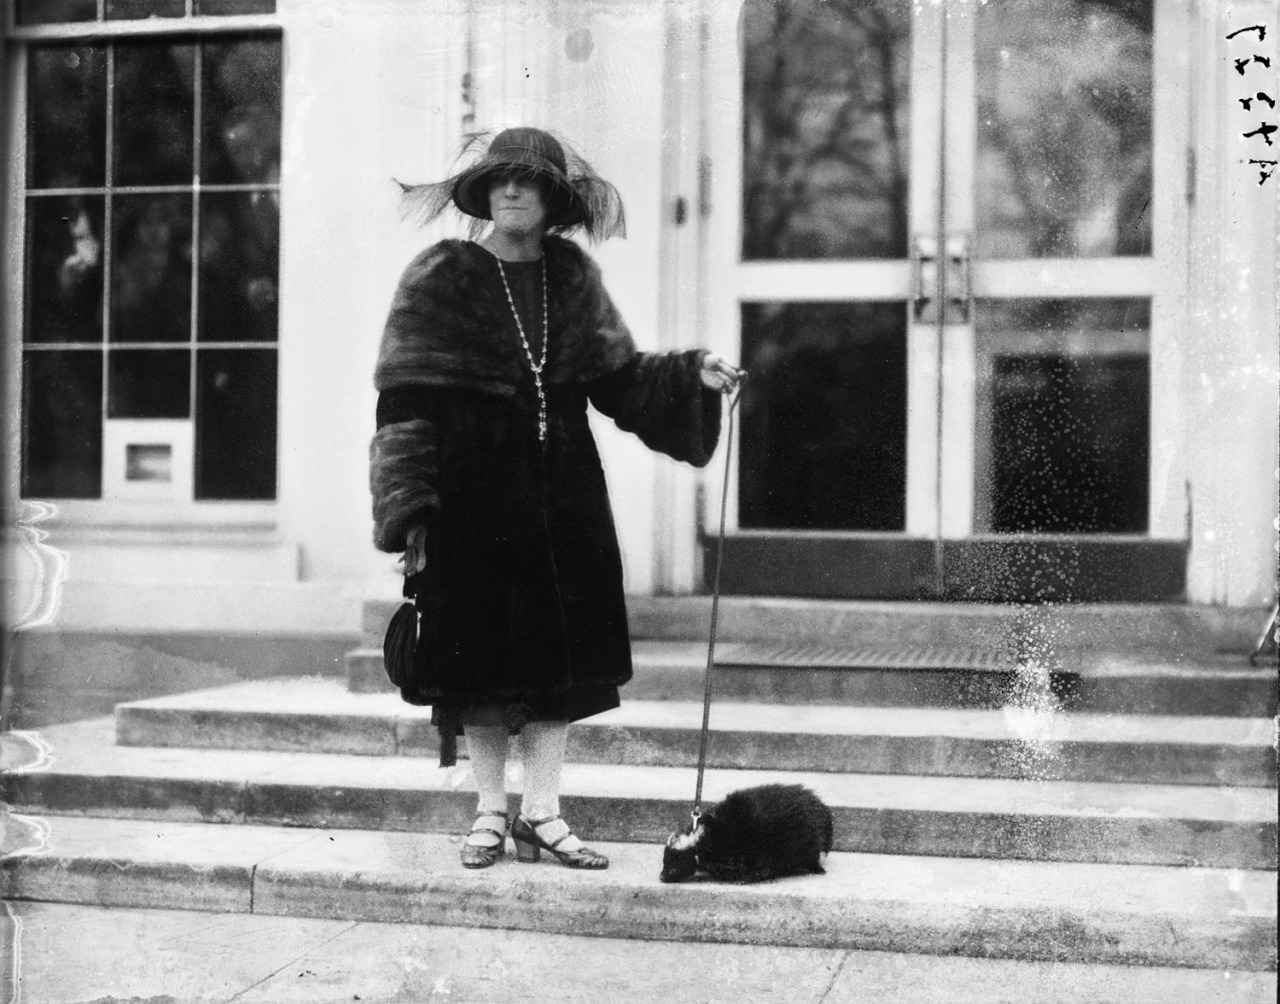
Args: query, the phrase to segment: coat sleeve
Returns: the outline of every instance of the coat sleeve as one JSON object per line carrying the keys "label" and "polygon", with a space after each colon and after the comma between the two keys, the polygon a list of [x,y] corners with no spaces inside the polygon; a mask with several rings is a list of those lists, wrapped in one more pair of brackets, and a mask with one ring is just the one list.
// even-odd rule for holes
{"label": "coat sleeve", "polygon": [[379,395],[377,427],[370,449],[370,486],[372,497],[375,546],[380,550],[394,553],[405,550],[408,527],[418,523],[428,523],[440,503],[436,488],[437,462],[436,427],[421,393],[412,394],[390,390]]}
{"label": "coat sleeve", "polygon": [[598,410],[615,421],[619,428],[635,434],[650,448],[699,467],[709,463],[717,445],[721,421],[721,395],[703,386],[700,375],[705,349],[661,354],[639,352],[618,369],[588,384],[589,399]]}

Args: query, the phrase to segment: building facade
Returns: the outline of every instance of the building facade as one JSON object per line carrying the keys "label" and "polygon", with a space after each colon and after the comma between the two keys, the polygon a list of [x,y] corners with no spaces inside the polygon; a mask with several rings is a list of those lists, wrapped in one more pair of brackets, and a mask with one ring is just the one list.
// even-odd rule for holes
{"label": "building facade", "polygon": [[[1275,3],[1202,0],[586,0],[16,0],[5,29],[4,346],[11,619],[30,628],[355,635],[363,598],[396,592],[395,559],[372,550],[366,468],[376,398],[370,381],[381,327],[400,270],[428,241],[464,232],[459,220],[421,230],[400,218],[396,182],[444,177],[466,132],[526,123],[566,136],[624,196],[629,234],[593,250],[642,349],[712,348],[749,367],[726,498],[734,590],[849,598],[1152,600],[1264,608],[1276,588],[1278,389],[1276,100],[1280,19]],[[721,507],[720,460],[701,472],[660,459],[595,415],[632,594],[696,593]]]}

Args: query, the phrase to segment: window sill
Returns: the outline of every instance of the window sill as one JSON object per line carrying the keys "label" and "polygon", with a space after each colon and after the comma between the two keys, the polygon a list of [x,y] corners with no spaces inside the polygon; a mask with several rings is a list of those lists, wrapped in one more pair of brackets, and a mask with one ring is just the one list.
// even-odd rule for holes
{"label": "window sill", "polygon": [[86,500],[66,500],[50,501],[24,500],[10,506],[10,524],[36,525],[45,530],[80,530],[100,532],[163,531],[186,531],[206,539],[227,533],[241,538],[247,534],[274,534],[277,528],[278,504],[274,502],[213,501],[184,503],[160,502],[129,502]]}
{"label": "window sill", "polygon": [[13,25],[6,28],[0,16],[0,28],[5,36],[16,41],[85,40],[112,39],[127,36],[141,37],[196,33],[205,34],[231,33],[281,29],[280,14],[255,14],[150,18],[122,20]]}

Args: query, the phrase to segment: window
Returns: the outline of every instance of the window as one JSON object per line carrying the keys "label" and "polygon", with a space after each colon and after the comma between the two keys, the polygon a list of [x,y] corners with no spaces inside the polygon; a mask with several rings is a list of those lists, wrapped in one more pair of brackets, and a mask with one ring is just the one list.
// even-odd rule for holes
{"label": "window", "polygon": [[149,18],[177,18],[193,16],[214,16],[268,14],[275,13],[276,0],[16,0],[15,23],[19,25],[74,23]]}
{"label": "window", "polygon": [[[224,500],[271,500],[276,494],[277,348],[282,47],[279,31],[264,31],[240,18],[211,29],[223,15],[273,13],[274,3],[261,0],[19,0],[14,11],[16,25],[94,23],[89,37],[43,36],[38,28],[24,33],[26,61],[21,491],[25,498]],[[141,32],[128,18],[173,18],[174,33]]]}

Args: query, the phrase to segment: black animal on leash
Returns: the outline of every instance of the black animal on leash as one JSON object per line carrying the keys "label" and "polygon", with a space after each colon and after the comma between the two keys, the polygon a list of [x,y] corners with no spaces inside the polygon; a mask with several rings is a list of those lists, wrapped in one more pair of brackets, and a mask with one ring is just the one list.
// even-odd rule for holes
{"label": "black animal on leash", "polygon": [[819,858],[830,851],[833,844],[833,817],[831,811],[814,792],[800,785],[772,784],[734,791],[718,805],[701,816],[696,827],[691,825],[667,838],[660,878],[664,882],[677,882],[701,872],[720,882],[751,883],[796,875],[826,873]]}

